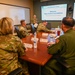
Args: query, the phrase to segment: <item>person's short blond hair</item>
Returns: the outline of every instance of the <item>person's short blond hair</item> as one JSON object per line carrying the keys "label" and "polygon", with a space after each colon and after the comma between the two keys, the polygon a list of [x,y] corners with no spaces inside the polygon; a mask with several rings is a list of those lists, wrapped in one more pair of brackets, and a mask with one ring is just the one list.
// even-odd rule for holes
{"label": "person's short blond hair", "polygon": [[2,17],[4,18],[0,19],[0,31],[2,35],[12,34],[13,32],[13,20],[11,18],[7,17]]}

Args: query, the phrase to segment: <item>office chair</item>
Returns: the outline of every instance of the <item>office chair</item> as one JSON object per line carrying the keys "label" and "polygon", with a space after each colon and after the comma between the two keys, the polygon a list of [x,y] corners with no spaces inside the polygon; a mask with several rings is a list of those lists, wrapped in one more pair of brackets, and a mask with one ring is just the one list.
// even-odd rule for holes
{"label": "office chair", "polygon": [[23,71],[22,68],[18,68],[8,74],[9,75],[17,75],[21,73]]}
{"label": "office chair", "polygon": [[33,24],[31,24],[31,30],[33,34],[37,31],[36,30]]}
{"label": "office chair", "polygon": [[63,58],[59,56],[57,57],[55,57],[57,61],[62,67],[63,70],[62,75],[75,75],[75,66],[73,67],[71,67],[66,61],[65,63],[65,58]]}
{"label": "office chair", "polygon": [[49,29],[51,29],[51,23],[49,23],[45,26]]}
{"label": "office chair", "polygon": [[17,32],[17,35],[21,40],[23,37],[20,32],[18,28],[19,27],[15,27],[15,31]]}
{"label": "office chair", "polygon": [[31,25],[29,23],[27,26],[26,24],[26,28],[30,33],[31,31]]}

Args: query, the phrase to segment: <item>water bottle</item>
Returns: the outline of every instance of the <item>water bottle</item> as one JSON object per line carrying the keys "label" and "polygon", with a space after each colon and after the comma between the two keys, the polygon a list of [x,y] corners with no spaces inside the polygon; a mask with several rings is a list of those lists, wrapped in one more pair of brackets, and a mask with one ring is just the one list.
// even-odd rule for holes
{"label": "water bottle", "polygon": [[34,39],[36,39],[36,31],[34,34]]}
{"label": "water bottle", "polygon": [[54,44],[55,42],[55,38],[53,36],[49,34],[47,38],[48,40],[48,44]]}
{"label": "water bottle", "polygon": [[50,41],[51,43],[55,41],[54,40],[53,36],[50,36]]}
{"label": "water bottle", "polygon": [[37,48],[37,43],[36,32],[34,34],[34,48]]}
{"label": "water bottle", "polygon": [[48,40],[48,44],[50,41],[50,34],[49,33],[47,38]]}

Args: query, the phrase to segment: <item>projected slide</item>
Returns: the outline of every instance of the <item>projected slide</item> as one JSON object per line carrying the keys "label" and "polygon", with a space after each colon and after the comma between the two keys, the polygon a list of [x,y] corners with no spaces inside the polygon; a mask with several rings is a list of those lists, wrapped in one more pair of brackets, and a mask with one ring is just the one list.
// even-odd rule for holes
{"label": "projected slide", "polygon": [[41,6],[41,16],[42,20],[62,20],[63,17],[66,17],[67,9],[67,4],[60,4],[58,5],[53,5],[45,6]]}
{"label": "projected slide", "polygon": [[73,15],[74,20],[75,18],[75,4],[74,2],[74,6]]}

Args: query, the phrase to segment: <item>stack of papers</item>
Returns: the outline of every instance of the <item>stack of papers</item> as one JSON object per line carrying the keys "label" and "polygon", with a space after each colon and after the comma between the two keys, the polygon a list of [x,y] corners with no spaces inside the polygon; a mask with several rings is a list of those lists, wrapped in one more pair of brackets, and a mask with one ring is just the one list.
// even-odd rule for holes
{"label": "stack of papers", "polygon": [[24,43],[25,48],[32,48],[32,44],[26,43]]}
{"label": "stack of papers", "polygon": [[[32,41],[34,41],[34,38],[31,38]],[[38,38],[36,38],[36,41],[38,41]]]}
{"label": "stack of papers", "polygon": [[42,33],[43,38],[44,37],[47,37],[48,35],[48,33]]}
{"label": "stack of papers", "polygon": [[40,38],[40,42],[48,42],[48,40],[46,39]]}
{"label": "stack of papers", "polygon": [[51,32],[50,36],[55,38],[56,36],[56,34],[52,34]]}

